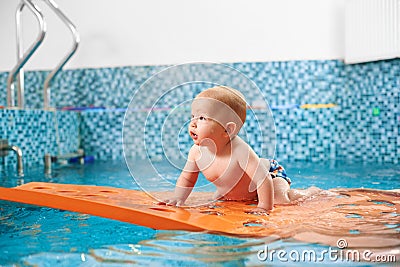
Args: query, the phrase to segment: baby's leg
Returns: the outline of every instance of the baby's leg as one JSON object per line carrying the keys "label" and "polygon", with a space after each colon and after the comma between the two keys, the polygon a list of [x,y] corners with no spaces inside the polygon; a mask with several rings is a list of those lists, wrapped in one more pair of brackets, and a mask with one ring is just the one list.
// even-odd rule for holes
{"label": "baby's leg", "polygon": [[[274,189],[274,204],[283,204],[292,202],[298,200],[303,200],[312,196],[322,191],[319,187],[312,186],[306,189],[290,189],[290,185],[285,179],[280,177],[272,178]],[[270,169],[270,161],[263,158],[261,161],[267,169]]]}
{"label": "baby's leg", "polygon": [[280,177],[277,177],[272,179],[274,188],[274,203],[277,204],[281,204],[290,203],[291,199],[289,197],[289,193],[291,190],[289,185],[287,181],[284,179]]}
{"label": "baby's leg", "polygon": [[306,189],[290,189],[288,192],[288,197],[290,201],[290,202],[298,200],[303,200],[321,192],[323,190],[319,188],[314,186],[312,186]]}
{"label": "baby's leg", "polygon": [[292,202],[297,200],[298,201],[304,200],[316,194],[320,193],[323,190],[317,187],[313,186],[312,186],[306,189],[290,189],[290,187],[286,180],[280,177],[277,177],[272,179],[274,186],[274,203],[279,204],[291,203]]}
{"label": "baby's leg", "polygon": [[[280,177],[272,178],[274,190],[274,203],[279,204],[289,203],[290,201],[288,193],[290,189],[289,183],[284,179]],[[263,158],[262,157],[261,161],[268,170],[270,170],[271,166],[270,160]]]}
{"label": "baby's leg", "polygon": [[316,194],[320,193],[323,190],[317,187],[313,186],[312,186],[306,189],[290,189],[288,182],[284,179],[280,177],[277,177],[272,179],[274,187],[274,203],[279,204],[283,204],[292,202],[297,200],[298,201],[304,200]]}

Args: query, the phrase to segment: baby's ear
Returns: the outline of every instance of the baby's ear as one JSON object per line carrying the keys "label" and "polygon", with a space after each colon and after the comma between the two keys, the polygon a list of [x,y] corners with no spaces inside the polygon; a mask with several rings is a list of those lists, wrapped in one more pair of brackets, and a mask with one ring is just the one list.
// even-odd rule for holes
{"label": "baby's ear", "polygon": [[236,123],[232,122],[228,122],[226,125],[226,130],[227,134],[231,137],[236,134]]}

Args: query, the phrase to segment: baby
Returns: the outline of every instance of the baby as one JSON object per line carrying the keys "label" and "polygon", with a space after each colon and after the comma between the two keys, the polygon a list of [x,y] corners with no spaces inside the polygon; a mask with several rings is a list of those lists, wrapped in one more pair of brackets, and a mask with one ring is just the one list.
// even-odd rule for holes
{"label": "baby", "polygon": [[246,120],[246,102],[243,95],[238,91],[229,87],[217,86],[206,90],[197,95],[192,104],[192,117],[189,126],[189,133],[194,142],[189,152],[186,164],[177,181],[173,197],[161,203],[169,205],[182,206],[190,194],[197,180],[199,172],[203,173],[207,180],[213,183],[217,189],[213,199],[238,200],[258,200],[258,206],[250,212],[257,213],[265,213],[273,209],[274,203],[279,204],[288,203],[308,193],[290,189],[290,180],[281,166],[274,160],[259,158],[250,146],[237,135]]}

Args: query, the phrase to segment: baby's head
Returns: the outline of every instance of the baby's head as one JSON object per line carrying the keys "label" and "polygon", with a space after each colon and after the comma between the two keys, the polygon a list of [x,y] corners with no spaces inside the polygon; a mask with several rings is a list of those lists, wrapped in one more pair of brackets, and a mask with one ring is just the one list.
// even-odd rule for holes
{"label": "baby's head", "polygon": [[[245,99],[242,93],[232,88],[224,86],[217,86],[205,90],[198,94],[195,99],[194,102],[198,101],[200,105],[204,105],[206,100],[209,105],[209,116],[215,120],[228,130],[231,130],[230,134],[236,135],[239,131],[243,125],[246,119],[246,107],[247,107]],[[227,124],[232,122],[235,124],[233,129],[229,129]]]}

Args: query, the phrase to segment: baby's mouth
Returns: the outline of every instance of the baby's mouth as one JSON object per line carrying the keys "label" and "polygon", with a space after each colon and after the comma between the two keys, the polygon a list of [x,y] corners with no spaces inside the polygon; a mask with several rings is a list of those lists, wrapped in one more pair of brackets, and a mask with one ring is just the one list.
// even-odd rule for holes
{"label": "baby's mouth", "polygon": [[194,138],[196,140],[198,137],[198,135],[191,131],[190,134],[193,140]]}

